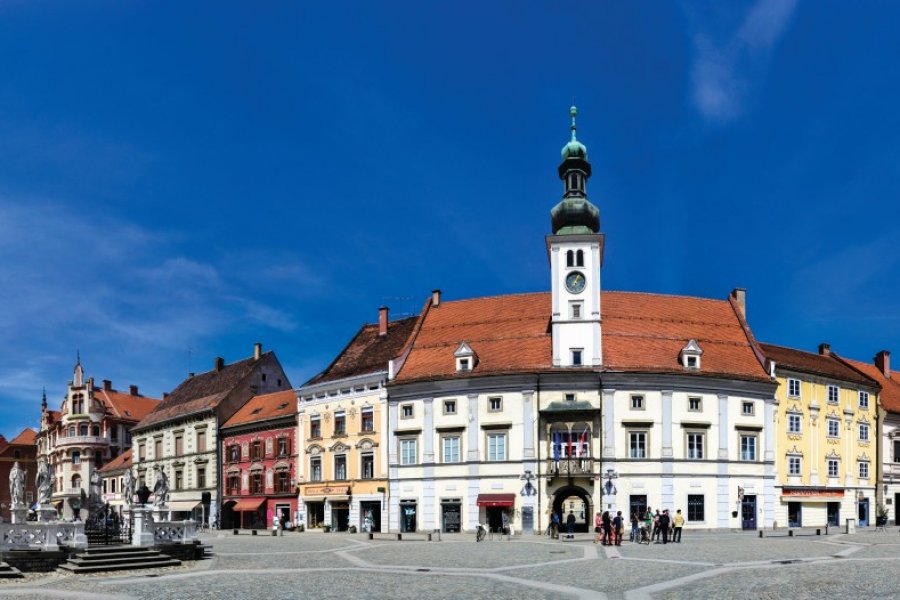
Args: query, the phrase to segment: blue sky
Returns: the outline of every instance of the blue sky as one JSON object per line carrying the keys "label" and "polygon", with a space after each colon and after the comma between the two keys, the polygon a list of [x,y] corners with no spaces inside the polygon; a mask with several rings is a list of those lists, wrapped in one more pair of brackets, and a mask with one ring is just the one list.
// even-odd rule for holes
{"label": "blue sky", "polygon": [[41,388],[58,406],[79,350],[88,375],[158,396],[221,355],[229,362],[249,355],[256,340],[276,351],[295,386],[325,366],[363,323],[374,321],[383,303],[396,315],[417,312],[433,287],[450,299],[550,289],[544,237],[562,187],[555,174],[573,96],[579,107],[579,136],[588,146],[594,174],[588,186],[607,237],[603,288],[724,298],[736,286],[747,287],[750,324],[760,340],[809,349],[826,340],[839,353],[866,361],[884,347],[900,353],[897,303],[900,257],[896,234],[900,135],[900,38],[896,34],[900,5],[888,2],[494,2],[278,2],[252,3],[48,2],[7,0],[0,7],[0,340],[0,431],[8,436],[38,422]]}

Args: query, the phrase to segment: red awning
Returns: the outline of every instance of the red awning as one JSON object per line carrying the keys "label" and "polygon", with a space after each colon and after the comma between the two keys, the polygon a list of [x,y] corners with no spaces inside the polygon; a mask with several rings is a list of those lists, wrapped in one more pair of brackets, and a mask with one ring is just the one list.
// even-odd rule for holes
{"label": "red awning", "polygon": [[230,509],[236,512],[253,511],[258,510],[261,505],[265,503],[265,499],[243,499],[237,501]]}
{"label": "red awning", "polygon": [[486,493],[488,494],[479,494],[477,498],[477,506],[494,507],[510,507],[514,505],[515,498],[515,494],[510,493],[508,494]]}

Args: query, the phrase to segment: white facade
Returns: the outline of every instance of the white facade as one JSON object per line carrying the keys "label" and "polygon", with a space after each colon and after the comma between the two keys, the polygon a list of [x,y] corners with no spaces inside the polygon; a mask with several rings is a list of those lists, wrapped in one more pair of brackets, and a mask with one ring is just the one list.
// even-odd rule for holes
{"label": "white facade", "polygon": [[552,310],[553,366],[560,367],[585,366],[598,366],[602,364],[602,353],[600,329],[600,269],[602,265],[603,236],[595,234],[561,236],[547,236],[547,244],[550,257]]}

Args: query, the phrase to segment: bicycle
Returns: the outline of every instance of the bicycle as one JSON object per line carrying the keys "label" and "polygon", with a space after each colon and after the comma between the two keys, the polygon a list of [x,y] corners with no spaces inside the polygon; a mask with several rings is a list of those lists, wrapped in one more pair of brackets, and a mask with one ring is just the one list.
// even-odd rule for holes
{"label": "bicycle", "polygon": [[479,522],[476,527],[476,542],[480,542],[484,540],[486,536],[486,530],[484,526]]}

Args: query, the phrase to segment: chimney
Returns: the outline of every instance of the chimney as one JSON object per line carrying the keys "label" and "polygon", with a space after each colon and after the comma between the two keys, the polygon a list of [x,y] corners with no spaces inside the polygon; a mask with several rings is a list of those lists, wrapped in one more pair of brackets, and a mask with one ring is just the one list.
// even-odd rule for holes
{"label": "chimney", "polygon": [[731,295],[741,312],[741,316],[746,320],[747,316],[746,311],[746,288],[734,288]]}
{"label": "chimney", "polygon": [[438,307],[440,305],[441,297],[441,289],[436,289],[432,291],[432,308]]}
{"label": "chimney", "polygon": [[825,343],[821,343],[818,348],[819,354],[824,356],[828,356],[831,354],[830,345],[831,344]]}
{"label": "chimney", "polygon": [[130,385],[129,388],[129,392],[131,396],[137,396],[139,395],[138,390],[138,386],[136,385]]}
{"label": "chimney", "polygon": [[389,308],[386,306],[381,306],[379,309],[379,336],[386,336],[388,329],[388,322]]}
{"label": "chimney", "polygon": [[219,371],[221,371],[224,366],[224,359],[221,357],[216,357],[214,363],[214,370],[218,372]]}
{"label": "chimney", "polygon": [[890,356],[890,351],[886,350],[879,351],[874,358],[874,362],[877,368],[881,371],[885,378],[891,379]]}
{"label": "chimney", "polygon": [[111,384],[111,380],[104,379],[103,382],[103,389],[106,391],[111,391],[112,389]]}
{"label": "chimney", "polygon": [[256,360],[260,359],[262,352],[262,344],[258,342],[254,344],[254,359]]}

